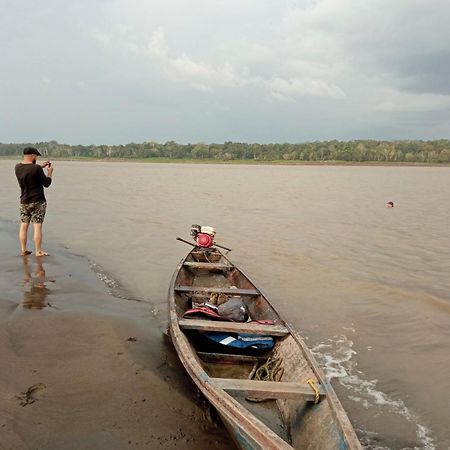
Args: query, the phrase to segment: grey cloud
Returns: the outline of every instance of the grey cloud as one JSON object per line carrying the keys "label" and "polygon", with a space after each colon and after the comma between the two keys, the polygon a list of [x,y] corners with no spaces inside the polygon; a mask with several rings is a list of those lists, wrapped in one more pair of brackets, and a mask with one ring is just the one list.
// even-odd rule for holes
{"label": "grey cloud", "polygon": [[375,0],[368,2],[353,0],[280,1],[236,0],[151,1],[132,0],[60,2],[47,0],[37,2],[19,1],[5,3],[0,21],[0,56],[2,63],[0,74],[0,141],[55,139],[72,143],[121,143],[146,140],[211,141],[291,141],[364,138],[428,138],[448,136],[450,102],[448,45],[450,33],[445,21],[450,15],[450,4],[443,0]]}
{"label": "grey cloud", "polygon": [[444,50],[436,52],[430,52],[426,54],[400,55],[391,65],[399,76],[399,85],[406,89],[410,90],[417,93],[428,93],[450,95],[450,50]]}

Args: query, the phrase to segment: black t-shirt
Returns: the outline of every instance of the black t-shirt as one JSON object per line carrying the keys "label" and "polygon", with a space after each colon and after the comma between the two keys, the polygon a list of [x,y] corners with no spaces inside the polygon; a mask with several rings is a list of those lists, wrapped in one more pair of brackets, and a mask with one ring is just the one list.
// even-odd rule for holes
{"label": "black t-shirt", "polygon": [[45,202],[44,187],[49,187],[52,180],[44,174],[43,168],[37,164],[26,164],[20,163],[15,166],[15,173],[19,183],[21,190],[20,202],[23,204],[38,202]]}

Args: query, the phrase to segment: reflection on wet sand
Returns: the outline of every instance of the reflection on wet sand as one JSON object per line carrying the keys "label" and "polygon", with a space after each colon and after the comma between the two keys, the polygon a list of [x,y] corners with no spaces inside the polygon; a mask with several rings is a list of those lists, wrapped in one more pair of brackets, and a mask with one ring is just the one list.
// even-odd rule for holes
{"label": "reflection on wet sand", "polygon": [[30,267],[28,256],[23,256],[24,286],[23,309],[41,309],[49,305],[47,298],[51,291],[47,288],[45,283],[46,279],[46,274],[42,260],[42,258],[35,257],[34,259],[36,263],[35,272],[35,277],[32,276],[33,267]]}
{"label": "reflection on wet sand", "polygon": [[0,221],[0,379],[0,449],[101,449],[148,448],[225,450],[230,448],[229,439],[224,430],[205,420],[203,407],[199,407],[189,378],[184,375],[176,354],[168,355],[168,349],[162,341],[159,328],[147,325],[154,317],[147,303],[123,300],[109,295],[102,280],[90,268],[86,259],[70,254],[52,243],[47,243],[52,256],[39,259],[32,255],[25,259],[18,256],[17,225]]}

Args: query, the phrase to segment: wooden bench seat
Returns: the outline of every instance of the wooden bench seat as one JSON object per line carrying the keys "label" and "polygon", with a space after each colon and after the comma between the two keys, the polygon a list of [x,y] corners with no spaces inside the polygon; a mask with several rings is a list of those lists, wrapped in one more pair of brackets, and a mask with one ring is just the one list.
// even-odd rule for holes
{"label": "wooden bench seat", "polygon": [[199,269],[220,270],[229,270],[233,268],[234,268],[234,266],[227,264],[215,263],[201,262],[185,261],[183,264],[184,266],[195,269]]}
{"label": "wooden bench seat", "polygon": [[271,336],[284,336],[289,333],[288,329],[282,325],[265,325],[253,322],[245,323],[196,319],[179,319],[178,323],[181,329],[194,330],[224,332],[244,333]]}
{"label": "wooden bench seat", "polygon": [[[211,384],[222,389],[231,394],[241,394],[246,397],[254,397],[260,399],[287,399],[294,400],[315,401],[315,394],[311,387],[307,384],[287,382],[259,381],[244,379],[212,378],[210,380]],[[317,385],[321,399],[326,395],[323,389],[319,384]]]}
{"label": "wooden bench seat", "polygon": [[175,291],[178,292],[191,293],[195,292],[200,293],[223,293],[229,295],[234,295],[238,296],[243,295],[251,295],[256,296],[261,295],[259,291],[255,289],[244,289],[225,287],[213,287],[191,286],[186,286],[180,285],[175,287]]}

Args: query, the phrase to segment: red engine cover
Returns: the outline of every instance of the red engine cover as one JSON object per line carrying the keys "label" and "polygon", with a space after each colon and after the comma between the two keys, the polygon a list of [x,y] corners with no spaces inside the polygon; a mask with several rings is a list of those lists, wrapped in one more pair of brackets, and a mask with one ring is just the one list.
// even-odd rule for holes
{"label": "red engine cover", "polygon": [[213,244],[213,237],[208,234],[202,233],[198,233],[196,237],[196,241],[198,246],[203,247],[211,247]]}

